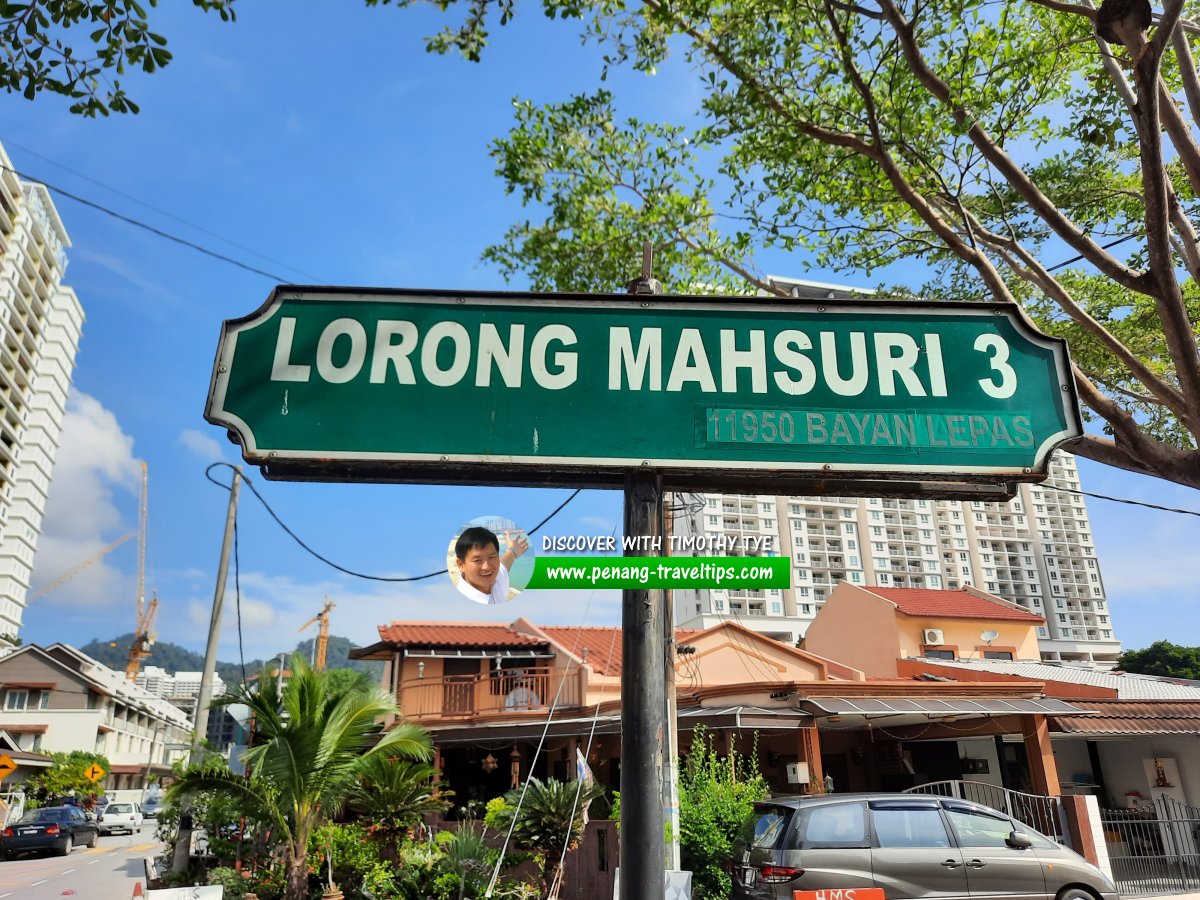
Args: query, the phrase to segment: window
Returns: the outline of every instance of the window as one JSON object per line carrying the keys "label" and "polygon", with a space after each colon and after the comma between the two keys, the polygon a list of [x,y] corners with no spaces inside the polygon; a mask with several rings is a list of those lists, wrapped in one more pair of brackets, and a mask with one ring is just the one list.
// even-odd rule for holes
{"label": "window", "polygon": [[955,653],[951,650],[927,650],[922,653],[924,658],[937,659],[947,659],[951,660],[955,659]]}
{"label": "window", "polygon": [[904,808],[872,807],[872,816],[879,846],[885,848],[950,848],[950,841],[937,808]]}
{"label": "window", "polygon": [[1013,829],[1012,824],[1009,820],[985,814],[974,810],[958,809],[948,809],[947,813],[960,845],[964,847],[1005,847],[1008,835]]}
{"label": "window", "polygon": [[1057,849],[1057,845],[1038,835],[1034,835],[1020,825],[1000,816],[987,814],[977,810],[947,806],[947,815],[961,847],[979,847],[1002,848],[1007,846],[1007,838],[1013,830],[1019,831],[1029,837],[1036,847],[1047,849]]}
{"label": "window", "polygon": [[825,847],[867,847],[867,839],[865,809],[861,803],[834,803],[801,810],[798,826],[793,832],[792,843],[794,849]]}
{"label": "window", "polygon": [[38,708],[41,709],[49,709],[50,705],[50,691],[44,689],[40,694]]}
{"label": "window", "polygon": [[8,689],[5,693],[5,701],[4,708],[7,710],[23,710],[27,708],[28,700],[28,690]]}
{"label": "window", "polygon": [[983,655],[984,659],[1006,660],[1010,661],[1014,659],[1012,652],[1006,651],[998,651],[986,650]]}

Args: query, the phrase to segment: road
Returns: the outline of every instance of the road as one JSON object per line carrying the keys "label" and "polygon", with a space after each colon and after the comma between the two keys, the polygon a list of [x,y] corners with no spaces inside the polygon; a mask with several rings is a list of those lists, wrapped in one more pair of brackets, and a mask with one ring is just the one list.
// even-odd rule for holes
{"label": "road", "polygon": [[82,900],[131,900],[136,885],[140,883],[144,889],[144,856],[158,854],[160,844],[154,837],[153,824],[147,824],[140,834],[100,836],[95,848],[76,847],[67,857],[26,856],[15,860],[0,862],[0,900],[48,900],[74,896]]}

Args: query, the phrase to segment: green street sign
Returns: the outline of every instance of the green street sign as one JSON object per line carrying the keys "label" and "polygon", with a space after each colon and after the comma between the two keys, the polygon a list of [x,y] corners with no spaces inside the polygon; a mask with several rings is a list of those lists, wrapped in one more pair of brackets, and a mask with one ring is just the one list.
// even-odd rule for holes
{"label": "green street sign", "polygon": [[661,471],[669,487],[830,480],[831,484],[913,479],[949,484],[1035,480],[1044,476],[1050,451],[1082,432],[1065,343],[1037,332],[1019,310],[1005,305],[842,301],[826,303],[682,296],[483,294],[283,286],[253,315],[224,323],[205,418],[230,430],[248,461],[281,478],[591,485],[619,483],[623,471],[645,467]]}

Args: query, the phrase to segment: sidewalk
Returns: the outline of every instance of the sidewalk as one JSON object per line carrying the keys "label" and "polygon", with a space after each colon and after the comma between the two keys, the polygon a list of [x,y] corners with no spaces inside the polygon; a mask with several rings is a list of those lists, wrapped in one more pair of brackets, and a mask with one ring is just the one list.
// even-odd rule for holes
{"label": "sidewalk", "polygon": [[1122,894],[1123,900],[1200,900],[1200,892],[1187,892],[1185,893],[1167,893],[1145,894]]}

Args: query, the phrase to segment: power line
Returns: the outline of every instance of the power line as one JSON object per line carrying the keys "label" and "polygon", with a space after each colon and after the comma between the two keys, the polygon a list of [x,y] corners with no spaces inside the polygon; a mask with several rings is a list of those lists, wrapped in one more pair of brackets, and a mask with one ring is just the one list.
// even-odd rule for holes
{"label": "power line", "polygon": [[319,280],[314,276],[284,262],[274,259],[229,238],[152,204],[41,154],[10,139],[0,136],[0,144],[15,147],[26,153],[143,207],[256,256],[269,262],[285,267],[315,283]]}
{"label": "power line", "polygon": [[1115,497],[1074,489],[1043,483],[1041,487],[1049,488],[1067,493],[1115,502],[1129,505],[1133,505],[1161,511],[1200,517],[1200,512],[1191,510],[1169,507],[1136,500]]}
{"label": "power line", "polygon": [[30,183],[38,184],[57,194],[99,211],[114,218],[150,232],[159,236],[250,272],[264,276],[280,283],[288,283],[290,279],[253,266],[189,240],[174,235],[136,219],[124,215],[100,204],[77,195],[43,181],[34,178],[16,169],[0,164],[0,168],[5,170]]}
{"label": "power line", "polygon": [[[418,576],[400,576],[394,577],[365,574],[346,568],[317,552],[300,538],[279,516],[267,502],[249,478],[243,474],[242,480],[255,496],[278,525],[298,544],[307,552],[315,558],[338,571],[351,576],[368,580],[395,583],[413,582],[444,575],[448,570],[444,569]],[[534,534],[564,508],[583,490],[578,488],[540,522],[526,533],[530,535]],[[219,462],[209,465],[205,471],[205,477],[213,483],[227,490],[231,489],[211,476],[212,469],[223,466],[234,470],[230,463]]]}

